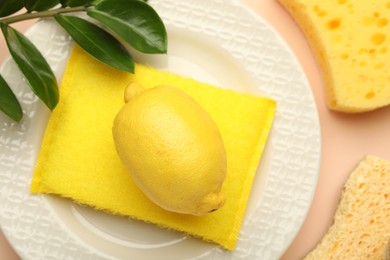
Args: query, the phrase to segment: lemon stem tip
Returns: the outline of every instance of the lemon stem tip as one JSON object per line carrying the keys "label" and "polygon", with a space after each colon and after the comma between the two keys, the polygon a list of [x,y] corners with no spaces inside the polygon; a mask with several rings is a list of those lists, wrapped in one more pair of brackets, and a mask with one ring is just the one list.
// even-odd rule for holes
{"label": "lemon stem tip", "polygon": [[126,86],[124,96],[124,102],[126,103],[128,102],[137,95],[144,91],[145,90],[140,84],[133,82],[131,83],[130,83]]}

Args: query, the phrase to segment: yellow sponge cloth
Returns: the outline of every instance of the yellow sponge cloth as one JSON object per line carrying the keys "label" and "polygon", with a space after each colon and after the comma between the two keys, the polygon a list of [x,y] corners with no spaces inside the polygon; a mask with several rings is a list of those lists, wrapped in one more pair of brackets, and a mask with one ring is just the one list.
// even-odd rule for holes
{"label": "yellow sponge cloth", "polygon": [[[186,233],[222,245],[225,249],[234,250],[255,173],[273,121],[276,105],[271,99],[241,94],[197,82],[197,81],[137,64],[134,75],[111,69],[93,59],[76,46],[71,55],[60,90],[61,94],[60,102],[52,114],[45,134],[32,182],[31,189],[33,193],[56,194],[86,205],[115,214],[126,216],[168,228],[182,231]],[[213,118],[219,128],[227,150],[227,178],[222,189],[227,198],[226,204],[219,210],[202,217],[178,214],[166,211],[149,201],[133,182],[116,153],[112,136],[113,119],[124,103],[123,99],[124,89],[130,82],[136,82],[148,88],[158,85],[171,85],[182,89],[196,100]]]}

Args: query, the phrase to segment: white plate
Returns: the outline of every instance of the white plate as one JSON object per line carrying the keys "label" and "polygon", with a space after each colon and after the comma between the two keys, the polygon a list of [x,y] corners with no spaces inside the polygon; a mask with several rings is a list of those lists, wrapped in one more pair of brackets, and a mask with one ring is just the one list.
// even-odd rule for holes
{"label": "white plate", "polygon": [[[147,56],[136,54],[137,58],[160,69],[171,71],[219,86],[249,93],[262,93],[277,100],[278,107],[273,127],[255,180],[236,249],[232,252],[225,251],[217,246],[188,237],[178,232],[163,230],[151,225],[112,216],[73,204],[69,201],[49,196],[33,196],[28,192],[35,163],[48,118],[49,112],[31,92],[13,62],[7,59],[0,72],[10,84],[21,101],[25,116],[21,124],[14,123],[1,114],[0,119],[0,219],[1,227],[9,241],[23,259],[154,259],[159,257],[165,259],[201,258],[226,259],[277,259],[283,254],[298,232],[310,207],[318,179],[321,143],[319,121],[313,97],[302,69],[286,44],[268,24],[238,1],[214,0],[170,0],[158,1],[149,1],[162,17],[168,28],[169,46],[168,55]],[[33,26],[26,35],[37,45],[47,59],[60,81],[72,46],[70,38],[51,20],[44,20]]]}

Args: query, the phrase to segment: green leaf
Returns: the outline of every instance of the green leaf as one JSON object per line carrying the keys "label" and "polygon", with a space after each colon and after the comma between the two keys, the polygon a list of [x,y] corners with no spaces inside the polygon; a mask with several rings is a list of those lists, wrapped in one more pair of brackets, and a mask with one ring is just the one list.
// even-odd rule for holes
{"label": "green leaf", "polygon": [[20,0],[0,0],[0,17],[2,17],[10,15],[18,11],[23,8],[24,4],[24,2]]}
{"label": "green leaf", "polygon": [[35,94],[44,102],[49,109],[53,110],[57,104],[59,99],[59,93],[56,79],[48,63],[36,47],[25,36],[14,29],[4,24],[0,24],[2,30],[12,57],[27,80]]}
{"label": "green leaf", "polygon": [[146,53],[166,53],[167,49],[167,35],[165,27],[161,19],[153,8],[143,1],[135,0],[104,0],[88,11],[88,15],[99,21],[113,32],[118,37],[131,46],[140,51]]}
{"label": "green leaf", "polygon": [[1,75],[0,76],[0,110],[9,117],[15,121],[19,122],[22,119],[23,113],[21,106],[16,97],[7,83]]}
{"label": "green leaf", "polygon": [[77,6],[81,6],[89,4],[93,1],[90,0],[60,0],[61,5],[64,6],[74,7]]}
{"label": "green leaf", "polygon": [[[29,11],[27,12],[38,11],[42,11],[47,10],[57,5],[61,1],[57,0],[24,0],[26,9]],[[21,2],[23,1],[21,0],[20,0]]]}
{"label": "green leaf", "polygon": [[72,16],[66,16],[56,15],[55,18],[58,23],[66,30],[76,43],[94,57],[103,63],[117,69],[129,72],[134,72],[134,64],[132,58],[125,48],[121,45],[119,41],[107,32],[92,23],[78,17]]}

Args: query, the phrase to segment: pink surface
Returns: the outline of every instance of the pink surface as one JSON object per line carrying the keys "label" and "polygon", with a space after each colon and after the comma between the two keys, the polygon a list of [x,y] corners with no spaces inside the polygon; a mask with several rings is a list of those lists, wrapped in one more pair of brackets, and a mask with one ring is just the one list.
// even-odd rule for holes
{"label": "pink surface", "polygon": [[[293,242],[285,253],[282,259],[300,259],[316,245],[325,233],[332,222],[334,213],[338,202],[341,190],[350,173],[361,159],[368,154],[380,156],[390,161],[390,146],[387,142],[390,131],[390,107],[367,113],[352,115],[329,111],[326,106],[323,85],[320,73],[307,42],[300,30],[286,11],[274,0],[241,0],[251,7],[274,27],[286,41],[299,59],[310,83],[317,105],[320,117],[322,136],[322,150],[320,174],[319,182],[312,206],[302,228]],[[0,259],[18,259],[4,237],[0,234]],[[8,55],[3,38],[0,38],[0,63]],[[33,22],[24,22],[14,25],[23,33]]]}

